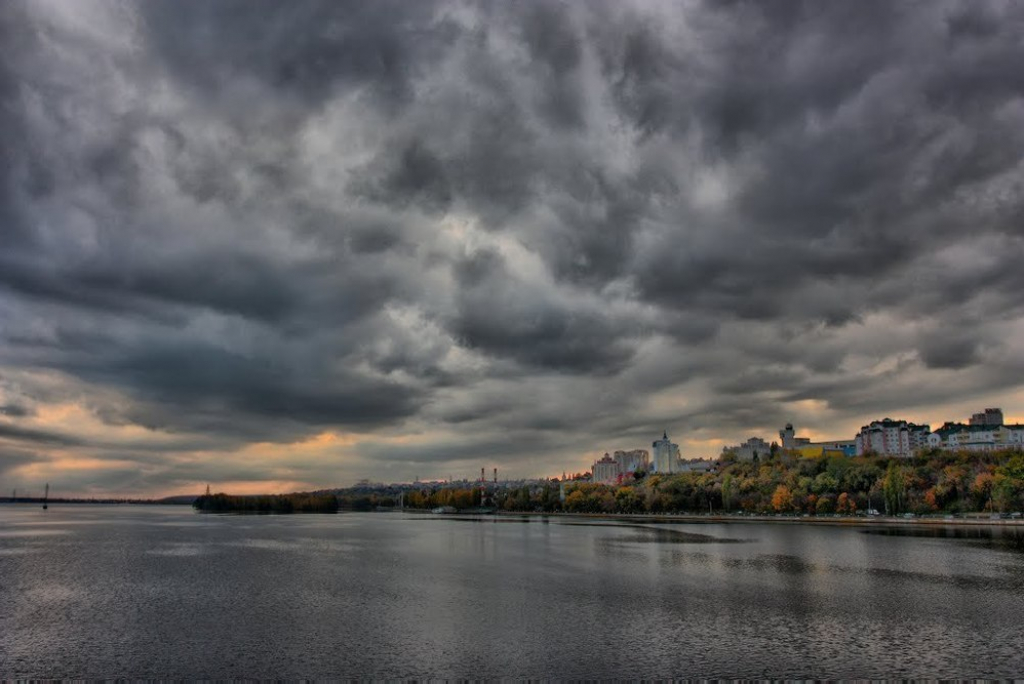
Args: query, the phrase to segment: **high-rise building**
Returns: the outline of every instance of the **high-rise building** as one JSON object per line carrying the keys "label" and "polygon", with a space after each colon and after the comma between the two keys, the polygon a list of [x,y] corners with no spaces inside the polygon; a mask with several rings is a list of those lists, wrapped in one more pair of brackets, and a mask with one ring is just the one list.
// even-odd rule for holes
{"label": "high-rise building", "polygon": [[616,460],[610,457],[607,452],[601,459],[595,462],[592,468],[594,482],[609,483],[615,483],[619,478],[619,469]]}
{"label": "high-rise building", "polygon": [[660,474],[666,474],[681,472],[681,456],[679,446],[671,442],[667,435],[667,430],[663,434],[663,439],[652,442],[653,454],[653,471]]}
{"label": "high-rise building", "polygon": [[917,450],[928,446],[929,425],[917,425],[904,420],[894,420],[887,417],[862,427],[860,432],[856,437],[856,455],[872,452],[881,455],[909,457]]}
{"label": "high-rise building", "polygon": [[617,462],[620,474],[626,477],[631,476],[637,471],[648,471],[650,468],[650,459],[649,452],[644,449],[634,449],[629,451],[621,450],[614,451],[613,459]]}
{"label": "high-rise building", "polygon": [[982,412],[973,414],[969,421],[970,426],[984,425],[987,426],[998,426],[1003,425],[1004,421],[1003,411],[999,408],[985,408]]}
{"label": "high-rise building", "polygon": [[640,449],[632,450],[617,450],[612,457],[607,453],[592,465],[593,478],[595,482],[609,483],[609,484],[633,479],[633,474],[637,471],[647,471],[650,466],[649,454],[647,450]]}

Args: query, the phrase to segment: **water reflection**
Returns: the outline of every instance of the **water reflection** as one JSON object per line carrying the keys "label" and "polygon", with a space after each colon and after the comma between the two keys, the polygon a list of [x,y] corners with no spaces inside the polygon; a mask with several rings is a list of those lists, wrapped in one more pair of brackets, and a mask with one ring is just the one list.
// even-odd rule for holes
{"label": "water reflection", "polygon": [[1024,530],[1016,527],[966,526],[929,526],[927,527],[889,527],[860,530],[863,534],[893,537],[904,537],[957,540],[968,542],[991,549],[1001,549],[1017,552],[1024,552]]}
{"label": "water reflection", "polygon": [[687,544],[732,543],[749,543],[750,540],[725,537],[718,537],[708,534],[703,534],[673,529],[632,524],[615,525],[616,529],[626,529],[631,533],[605,538],[605,542],[610,544],[621,543]]}
{"label": "water reflection", "polygon": [[[53,522],[81,520],[84,524],[51,527],[66,534],[0,537],[0,674],[14,678],[104,677],[213,679],[242,678],[637,678],[723,677],[734,678],[1008,677],[1024,671],[1018,646],[1020,615],[1024,614],[1024,562],[1005,548],[1006,530],[890,530],[735,524],[669,525],[615,521],[382,514],[274,517],[194,516],[184,509],[89,508],[54,512]],[[18,529],[27,519],[5,519],[5,530]]]}

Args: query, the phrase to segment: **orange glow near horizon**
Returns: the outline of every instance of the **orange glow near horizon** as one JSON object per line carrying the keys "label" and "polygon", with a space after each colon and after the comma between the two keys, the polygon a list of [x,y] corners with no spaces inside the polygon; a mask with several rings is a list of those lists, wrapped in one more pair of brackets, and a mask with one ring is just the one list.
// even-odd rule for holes
{"label": "orange glow near horizon", "polygon": [[[324,428],[291,442],[254,441],[218,449],[205,446],[200,434],[150,429],[134,424],[108,424],[85,401],[64,401],[58,403],[33,405],[31,414],[15,417],[0,415],[0,425],[53,435],[53,441],[18,438],[16,429],[0,437],[0,443],[29,458],[10,463],[5,473],[5,488],[40,492],[46,482],[63,497],[161,498],[167,496],[201,494],[209,483],[212,490],[238,494],[263,494],[313,490],[351,484],[360,479],[412,482],[419,473],[444,482],[448,472],[465,475],[466,465],[430,464],[422,468],[415,463],[415,447],[458,441],[460,433],[423,423],[385,434]],[[983,399],[940,404],[928,410],[881,411],[854,418],[839,418],[824,400],[806,400],[790,404],[797,435],[815,441],[852,440],[860,426],[885,415],[937,427],[946,420],[963,422],[985,407],[1013,407],[1005,415],[1005,424],[1024,424],[1019,408],[1024,404],[1023,392],[1006,392]],[[496,465],[501,473],[518,472],[524,477],[540,477],[543,472],[584,472],[610,448],[595,448],[577,452],[561,450],[516,461],[488,463],[487,473]],[[738,444],[752,435],[777,442],[779,427],[717,433],[713,426],[684,433],[685,424],[675,426],[684,459],[717,458],[723,446]],[[408,461],[369,460],[364,449],[380,450],[389,446],[404,447],[411,455]],[[649,448],[649,441],[630,447],[614,436],[602,441],[617,448]],[[125,399],[108,393],[104,397],[123,403]],[[470,479],[475,479],[479,465],[471,469]]]}

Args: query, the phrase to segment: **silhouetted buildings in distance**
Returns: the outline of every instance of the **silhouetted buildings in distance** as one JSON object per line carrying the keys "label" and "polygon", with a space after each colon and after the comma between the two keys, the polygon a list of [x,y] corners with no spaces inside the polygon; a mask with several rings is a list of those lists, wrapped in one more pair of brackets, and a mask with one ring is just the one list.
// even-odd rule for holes
{"label": "silhouetted buildings in distance", "polygon": [[740,461],[748,461],[757,460],[763,458],[771,453],[771,445],[764,440],[758,437],[751,437],[745,442],[739,445],[731,447],[727,447],[723,449],[723,455],[731,455]]}
{"label": "silhouetted buildings in distance", "polygon": [[620,484],[633,480],[636,473],[671,474],[686,472],[706,472],[714,469],[714,461],[702,459],[682,460],[679,445],[673,443],[665,431],[662,438],[652,443],[654,455],[653,460],[646,449],[618,450],[611,455],[607,453],[592,465],[592,481],[596,483],[613,484]]}

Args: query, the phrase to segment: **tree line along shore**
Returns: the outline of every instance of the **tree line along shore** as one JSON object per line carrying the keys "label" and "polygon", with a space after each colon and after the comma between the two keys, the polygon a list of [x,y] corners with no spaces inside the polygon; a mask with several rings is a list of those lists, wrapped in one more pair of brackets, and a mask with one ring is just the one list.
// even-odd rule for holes
{"label": "tree line along shore", "polygon": [[606,514],[723,514],[774,515],[778,514],[854,516],[877,512],[889,515],[1008,514],[1024,511],[1024,453],[1018,450],[973,453],[932,450],[908,458],[868,455],[857,457],[804,457],[784,450],[749,462],[723,457],[711,472],[690,472],[668,475],[637,472],[618,484],[599,484],[580,479],[542,480],[516,486],[487,482],[458,486],[439,483],[371,491],[353,489],[258,496],[235,496],[221,493],[199,496],[192,505],[201,512],[320,513],[402,508],[467,511],[484,509],[513,512],[552,512]]}
{"label": "tree line along shore", "polygon": [[855,515],[876,511],[890,515],[1000,513],[1024,510],[1024,454],[1017,450],[982,453],[957,453],[935,450],[908,459],[868,455],[857,457],[802,457],[784,451],[745,463],[724,457],[713,472],[664,475],[640,473],[620,484],[597,484],[584,481],[553,481],[547,484],[509,488],[425,488],[404,494],[405,508],[432,508],[448,506],[461,510],[485,505],[504,511],[595,513],[711,513]]}

